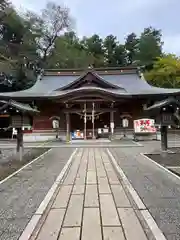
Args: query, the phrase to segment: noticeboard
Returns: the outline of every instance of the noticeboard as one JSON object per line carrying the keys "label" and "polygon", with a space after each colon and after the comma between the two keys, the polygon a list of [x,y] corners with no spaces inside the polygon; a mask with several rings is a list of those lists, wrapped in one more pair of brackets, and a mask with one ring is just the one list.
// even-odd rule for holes
{"label": "noticeboard", "polygon": [[53,129],[58,129],[59,127],[59,121],[57,120],[53,120],[52,123]]}
{"label": "noticeboard", "polygon": [[125,119],[122,119],[122,124],[123,128],[127,128],[129,125],[129,120],[127,118],[123,118]]}
{"label": "noticeboard", "polygon": [[137,119],[139,120],[134,120],[134,132],[137,133],[154,133],[156,132],[155,123],[154,119]]}

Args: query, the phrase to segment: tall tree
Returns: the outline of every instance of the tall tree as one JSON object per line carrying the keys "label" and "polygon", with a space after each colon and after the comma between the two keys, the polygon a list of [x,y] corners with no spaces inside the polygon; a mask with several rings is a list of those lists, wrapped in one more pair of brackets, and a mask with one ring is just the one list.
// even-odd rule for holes
{"label": "tall tree", "polygon": [[27,12],[26,17],[31,23],[33,32],[36,36],[37,45],[39,52],[41,55],[42,63],[44,63],[44,67],[48,56],[51,52],[54,46],[57,37],[64,33],[64,32],[72,26],[72,19],[70,15],[70,11],[69,8],[65,7],[62,5],[58,5],[54,2],[50,2],[46,4],[46,8],[42,10],[41,14],[39,15],[32,12]]}
{"label": "tall tree", "polygon": [[123,66],[127,64],[126,57],[126,51],[124,45],[118,43],[117,37],[116,37],[112,35],[108,35],[104,40],[103,44],[105,51],[106,66],[112,67]]}
{"label": "tall tree", "polygon": [[33,83],[31,80],[34,79],[35,81],[35,75],[33,74],[35,65],[33,61],[37,60],[36,45],[35,38],[30,30],[29,25],[22,17],[18,15],[16,11],[12,9],[11,13],[2,19],[0,32],[1,36],[0,43],[0,70],[5,79],[13,81],[13,86],[19,90],[27,87]]}
{"label": "tall tree", "polygon": [[109,66],[116,66],[116,60],[114,56],[116,48],[117,48],[118,44],[117,37],[112,35],[108,35],[104,40],[103,45],[105,50],[106,64]]}
{"label": "tall tree", "polygon": [[163,44],[161,40],[162,35],[160,30],[157,30],[151,27],[148,28],[145,28],[139,39],[139,41],[137,47],[138,48],[135,57],[136,62],[140,65],[152,65],[155,60],[162,55],[162,44]]}
{"label": "tall tree", "polygon": [[136,34],[134,33],[129,34],[126,38],[125,43],[125,48],[127,52],[127,62],[129,65],[133,64],[134,59],[135,61],[135,55],[136,57],[137,50],[139,39],[138,39]]}
{"label": "tall tree", "polygon": [[96,34],[95,34],[90,37],[84,37],[80,43],[81,43],[83,50],[85,50],[87,53],[89,57],[90,60],[91,58],[90,64],[94,66],[95,67],[99,67],[104,65],[104,56],[103,41],[101,37],[100,39],[100,36]]}
{"label": "tall tree", "polygon": [[2,23],[2,20],[10,14],[12,10],[12,7],[8,0],[0,0],[0,23]]}
{"label": "tall tree", "polygon": [[88,67],[91,63],[92,60],[86,51],[87,50],[84,50],[80,44],[79,40],[73,32],[69,32],[61,36],[56,39],[54,48],[48,58],[48,67],[51,68],[84,68]]}
{"label": "tall tree", "polygon": [[150,71],[145,73],[145,76],[148,81],[153,85],[160,87],[176,88],[180,88],[180,58],[179,58],[174,55],[168,54],[170,55],[164,55],[164,56],[159,58],[155,61],[153,65],[153,69]]}
{"label": "tall tree", "polygon": [[114,63],[114,66],[126,66],[127,64],[127,53],[124,45],[120,44],[118,44],[115,49],[114,52],[114,61],[113,59]]}

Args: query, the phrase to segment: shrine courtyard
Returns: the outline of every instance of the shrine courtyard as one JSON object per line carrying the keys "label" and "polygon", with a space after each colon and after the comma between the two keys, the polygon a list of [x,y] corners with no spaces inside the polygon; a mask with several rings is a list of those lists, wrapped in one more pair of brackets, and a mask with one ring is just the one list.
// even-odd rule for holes
{"label": "shrine courtyard", "polygon": [[[63,239],[74,240],[84,239],[137,240],[164,239],[173,240],[180,239],[180,215],[179,211],[180,203],[180,179],[152,160],[142,153],[157,153],[160,148],[160,142],[156,141],[143,142],[135,143],[130,141],[125,145],[124,141],[118,148],[115,143],[95,143],[96,147],[93,146],[93,142],[88,144],[77,143],[63,146],[61,143],[46,143],[45,146],[51,148],[39,158],[35,159],[22,169],[15,174],[0,182],[0,239],[5,240],[17,239],[24,240],[32,239],[41,240],[65,240]],[[26,147],[31,147],[30,144],[26,143]],[[180,141],[176,139],[177,147]],[[35,142],[33,146],[40,147]],[[170,144],[173,139],[170,139]]]}

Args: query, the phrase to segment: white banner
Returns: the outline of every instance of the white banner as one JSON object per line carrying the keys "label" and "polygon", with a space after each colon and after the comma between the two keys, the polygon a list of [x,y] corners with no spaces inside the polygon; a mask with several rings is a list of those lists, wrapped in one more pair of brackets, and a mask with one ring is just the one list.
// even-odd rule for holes
{"label": "white banner", "polygon": [[139,120],[134,120],[134,129],[135,133],[154,133],[156,132],[155,123],[154,119],[137,119]]}

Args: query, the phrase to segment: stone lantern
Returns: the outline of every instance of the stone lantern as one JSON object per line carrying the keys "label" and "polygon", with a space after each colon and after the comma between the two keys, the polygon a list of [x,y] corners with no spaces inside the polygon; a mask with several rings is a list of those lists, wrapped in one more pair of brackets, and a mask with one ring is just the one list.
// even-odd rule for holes
{"label": "stone lantern", "polygon": [[32,126],[33,122],[33,115],[39,113],[39,111],[38,110],[31,107],[30,105],[17,102],[13,100],[6,101],[4,100],[0,100],[0,112],[1,116],[5,111],[7,115],[8,114],[10,119],[8,119],[10,124],[8,128],[15,128],[17,131],[17,145],[16,149],[17,153],[20,153],[20,160],[22,159],[23,145],[23,126],[28,126],[26,125]]}
{"label": "stone lantern", "polygon": [[162,151],[167,151],[168,147],[168,140],[167,136],[168,126],[172,125],[170,126],[178,127],[180,120],[179,112],[180,102],[176,99],[172,97],[166,99],[165,100],[154,103],[153,105],[144,109],[150,116],[155,118],[156,122],[160,123],[161,139],[161,147]]}

